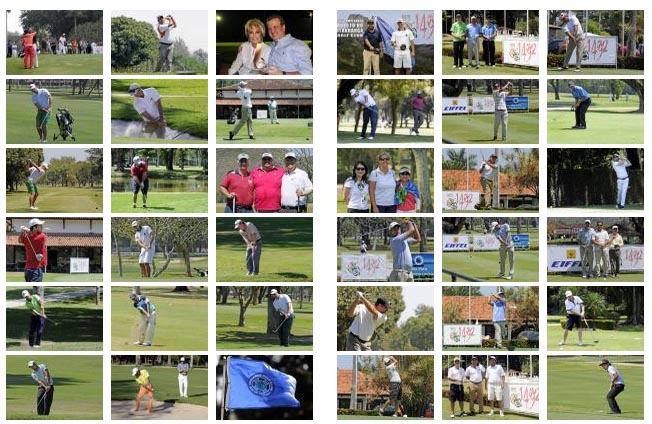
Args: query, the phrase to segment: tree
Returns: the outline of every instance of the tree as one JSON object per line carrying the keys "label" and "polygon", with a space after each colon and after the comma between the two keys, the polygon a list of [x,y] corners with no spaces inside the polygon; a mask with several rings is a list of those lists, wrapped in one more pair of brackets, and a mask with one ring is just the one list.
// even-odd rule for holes
{"label": "tree", "polygon": [[538,198],[539,190],[539,153],[538,149],[524,150],[515,147],[510,153],[503,152],[502,156],[507,160],[508,165],[502,168],[503,174],[508,180],[516,185],[521,193],[526,190],[531,190]]}
{"label": "tree", "polygon": [[443,296],[482,296],[479,286],[444,286],[442,289]]}
{"label": "tree", "polygon": [[442,157],[442,169],[453,170],[459,170],[474,169],[478,166],[477,161],[477,154],[472,154],[467,156],[466,149],[462,148],[460,149],[445,149],[446,155],[448,157]]}
{"label": "tree", "polygon": [[10,191],[14,191],[18,190],[18,186],[26,181],[27,169],[31,166],[27,158],[38,164],[42,164],[44,157],[43,148],[23,148],[19,149],[15,148],[8,148],[6,151],[6,189]]}
{"label": "tree", "polygon": [[638,113],[644,113],[644,80],[632,79],[625,79],[621,80],[634,90],[638,96],[639,100],[639,104]]}
{"label": "tree", "polygon": [[551,78],[550,83],[554,90],[554,100],[560,100],[559,87],[560,89],[560,80],[558,79],[552,79]]}
{"label": "tree", "polygon": [[129,17],[122,16],[111,18],[111,66],[114,68],[128,68],[152,60],[157,57],[157,46],[158,42],[156,34],[153,28],[149,23],[135,20]]}
{"label": "tree", "polygon": [[431,162],[428,157],[428,153],[433,151],[428,149],[410,149],[412,160],[414,167],[414,174],[421,197],[421,208],[420,212],[433,212],[434,208],[432,201],[432,197],[430,187],[430,178],[433,173],[432,167],[430,166]]}
{"label": "tree", "polygon": [[[86,23],[94,23],[101,22],[103,17],[103,10],[25,10],[21,12],[20,18],[23,28],[33,28],[38,30],[38,32],[46,32],[53,36],[57,37],[63,33],[70,35],[74,35],[77,26]],[[99,38],[93,40],[102,41],[102,35],[100,31]]]}
{"label": "tree", "polygon": [[434,327],[434,311],[433,307],[424,305],[418,305],[415,311],[415,316],[409,318],[401,325],[394,328],[384,340],[383,350],[390,351],[403,351],[407,350],[428,351],[434,349],[434,334],[432,330]]}
{"label": "tree", "polygon": [[408,95],[411,87],[411,80],[397,80],[394,79],[390,80],[378,80],[378,90],[382,95],[387,97],[389,103],[392,122],[391,134],[394,135],[396,130],[397,123],[399,120],[399,114],[401,101]]}
{"label": "tree", "polygon": [[238,326],[245,326],[246,324],[245,317],[246,311],[249,305],[253,302],[255,305],[255,300],[257,297],[259,290],[263,289],[262,287],[252,286],[246,287],[233,287],[234,292],[237,296],[240,308],[239,311]]}

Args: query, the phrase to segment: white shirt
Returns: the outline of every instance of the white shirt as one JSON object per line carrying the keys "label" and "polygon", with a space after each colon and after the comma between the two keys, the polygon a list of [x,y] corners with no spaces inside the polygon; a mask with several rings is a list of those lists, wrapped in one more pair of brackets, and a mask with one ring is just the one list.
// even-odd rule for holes
{"label": "white shirt", "polygon": [[270,47],[264,43],[260,43],[261,48],[257,63],[254,63],[255,49],[250,42],[246,42],[241,45],[240,51],[228,71],[229,75],[237,74],[241,75],[256,74],[267,65],[269,59]]}
{"label": "white shirt", "polygon": [[252,106],[252,99],[251,101],[252,94],[252,90],[248,88],[244,87],[240,87],[236,92],[237,96],[241,99],[242,105],[244,107],[251,108]]}
{"label": "white shirt", "polygon": [[489,384],[498,385],[502,383],[505,372],[500,364],[497,364],[493,366],[488,366],[486,370],[486,378]]}
{"label": "white shirt", "polygon": [[[296,168],[291,174],[286,170],[282,177],[281,196],[281,205],[292,207],[299,205],[306,205],[306,195],[311,193],[313,189],[312,183],[309,178],[307,173],[303,170]],[[298,197],[297,196],[297,190],[301,190],[304,194]]]}
{"label": "white shirt", "polygon": [[475,367],[471,366],[467,367],[466,371],[465,372],[467,378],[473,383],[480,383],[482,382],[484,378],[485,368],[480,364],[479,364]]}
{"label": "white shirt", "polygon": [[580,315],[581,313],[581,306],[583,302],[582,299],[577,296],[573,296],[573,300],[572,301],[567,298],[566,297],[565,303],[565,307],[567,311],[567,313],[571,314]]}
{"label": "white shirt", "polygon": [[386,370],[389,378],[390,383],[399,383],[401,382],[401,378],[396,368],[396,364],[392,362],[392,364],[386,366]]}
{"label": "white shirt", "polygon": [[376,105],[376,103],[372,96],[364,89],[360,89],[354,99],[355,102],[364,106],[368,108]]}
{"label": "white shirt", "polygon": [[[170,31],[171,31],[170,25],[166,23],[162,24],[159,24],[157,28],[159,32],[160,39],[158,40],[162,43],[167,44],[172,44],[173,42]],[[162,35],[160,34],[163,33]]]}
{"label": "white shirt", "polygon": [[387,173],[383,173],[378,167],[369,174],[368,182],[376,182],[375,193],[374,192],[376,205],[385,206],[390,206],[394,205],[394,200],[396,184],[396,177],[394,171],[390,169],[388,169]]}
{"label": "white shirt", "polygon": [[569,16],[569,20],[564,26],[564,31],[569,33],[576,37],[580,37],[583,35],[583,31],[579,20],[575,15],[571,15]]}
{"label": "white shirt", "polygon": [[[481,169],[481,177],[486,179],[493,180],[495,174],[496,168],[495,168],[491,166],[485,161],[486,162],[482,162]],[[492,165],[497,166],[495,163]]]}
{"label": "white shirt", "polygon": [[618,179],[623,179],[628,178],[628,174],[626,169],[627,167],[625,162],[616,161],[612,161],[612,166],[615,172]]}
{"label": "white shirt", "polygon": [[350,327],[349,331],[364,341],[369,341],[373,335],[375,329],[387,321],[387,317],[385,314],[378,312],[378,317],[374,320],[373,314],[369,312],[364,304],[358,304],[355,309],[353,322]]}
{"label": "white shirt", "polygon": [[617,371],[613,365],[609,365],[607,369],[608,370],[606,370],[610,377],[613,377],[613,375],[618,374],[618,377],[612,382],[615,384],[620,384],[624,385],[625,383],[623,378],[621,374]]}
{"label": "white shirt", "polygon": [[596,231],[594,236],[593,237],[594,240],[599,243],[604,244],[604,246],[596,245],[594,246],[597,248],[605,248],[609,245],[605,244],[609,239],[609,235],[607,231],[603,229],[604,230],[598,231]]}
{"label": "white shirt", "polygon": [[141,115],[146,113],[153,117],[155,120],[159,120],[160,118],[159,110],[157,106],[157,102],[162,98],[155,88],[147,88],[142,90],[144,94],[144,97],[134,97],[134,109]]}
{"label": "white shirt", "polygon": [[145,225],[141,227],[141,229],[135,233],[135,240],[142,243],[150,249],[154,248],[153,237],[153,232],[150,226]]}
{"label": "white shirt", "polygon": [[410,42],[414,40],[414,36],[411,30],[407,29],[403,30],[397,30],[393,32],[391,37],[391,41],[395,46],[395,51],[401,51],[400,48],[401,44],[406,46],[406,51],[410,51]]}
{"label": "white shirt", "polygon": [[505,111],[507,110],[506,101],[507,92],[503,91],[496,90],[493,92],[493,96],[495,105],[495,110],[501,111]]}
{"label": "white shirt", "polygon": [[50,102],[51,96],[50,92],[46,89],[37,89],[37,92],[32,95],[32,101],[37,107],[42,108],[50,108]]}
{"label": "white shirt", "polygon": [[448,373],[448,380],[449,378],[451,384],[457,384],[462,385],[466,374],[465,375],[465,370],[461,367],[457,368],[454,366],[449,368]]}
{"label": "white shirt", "polygon": [[53,385],[53,379],[48,380],[45,371],[47,370],[47,366],[44,364],[40,364],[39,366],[38,364],[38,368],[36,371],[32,370],[31,375],[32,379],[37,382],[39,382],[47,386]]}
{"label": "white shirt", "polygon": [[256,241],[260,240],[261,236],[257,228],[254,224],[250,222],[246,222],[246,228],[243,232],[243,230],[239,230],[239,232],[243,238],[247,243],[251,243],[252,239]]}
{"label": "white shirt", "polygon": [[344,182],[344,187],[349,189],[349,199],[347,207],[351,209],[369,209],[369,186],[367,182],[360,180],[359,182],[350,177]]}
{"label": "white shirt", "polygon": [[294,313],[293,308],[291,305],[291,301],[290,297],[286,294],[280,294],[278,298],[273,301],[273,305],[276,310],[284,314],[290,314]]}
{"label": "white shirt", "polygon": [[29,170],[30,173],[28,177],[28,181],[34,183],[36,183],[45,172],[41,171],[40,168],[36,167],[30,167]]}

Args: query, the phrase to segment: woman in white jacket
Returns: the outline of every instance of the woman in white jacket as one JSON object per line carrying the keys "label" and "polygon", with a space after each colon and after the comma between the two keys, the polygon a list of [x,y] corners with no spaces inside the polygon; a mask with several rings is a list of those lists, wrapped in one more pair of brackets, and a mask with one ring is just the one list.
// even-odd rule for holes
{"label": "woman in white jacket", "polygon": [[249,40],[238,47],[238,54],[228,71],[229,75],[237,74],[241,75],[256,74],[266,67],[270,51],[270,47],[263,42],[265,35],[265,24],[258,19],[250,19],[244,24],[245,33]]}

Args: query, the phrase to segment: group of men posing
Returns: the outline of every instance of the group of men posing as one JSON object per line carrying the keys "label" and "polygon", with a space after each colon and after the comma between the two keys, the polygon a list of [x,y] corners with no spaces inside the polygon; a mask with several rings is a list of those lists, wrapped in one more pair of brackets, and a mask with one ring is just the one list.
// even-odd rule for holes
{"label": "group of men posing", "polygon": [[616,224],[611,227],[611,235],[607,232],[602,221],[597,221],[596,228],[592,228],[590,219],[584,220],[584,227],[579,230],[577,236],[580,252],[582,278],[597,278],[601,275],[605,280],[608,276],[617,277],[620,272],[621,258],[621,251],[624,244],[623,238],[619,233],[619,228]]}

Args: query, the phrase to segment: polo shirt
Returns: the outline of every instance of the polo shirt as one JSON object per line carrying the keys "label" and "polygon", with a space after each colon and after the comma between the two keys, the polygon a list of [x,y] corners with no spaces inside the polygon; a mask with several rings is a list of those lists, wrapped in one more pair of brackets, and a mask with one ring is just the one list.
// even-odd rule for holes
{"label": "polo shirt", "polygon": [[386,315],[378,311],[378,317],[374,320],[373,314],[369,312],[364,304],[360,304],[356,306],[354,313],[354,319],[349,329],[351,333],[357,336],[364,341],[369,341],[372,337],[376,328],[385,323],[388,320]]}
{"label": "polo shirt", "polygon": [[285,172],[284,168],[275,166],[268,171],[258,168],[252,171],[251,175],[253,183],[255,204],[256,211],[278,211],[281,207],[281,199],[282,179]]}
{"label": "polo shirt", "polygon": [[253,203],[253,180],[249,171],[244,175],[241,174],[239,168],[228,172],[224,177],[220,185],[220,186],[225,188],[227,191],[235,193],[236,197],[236,206],[242,206],[251,207]]}

